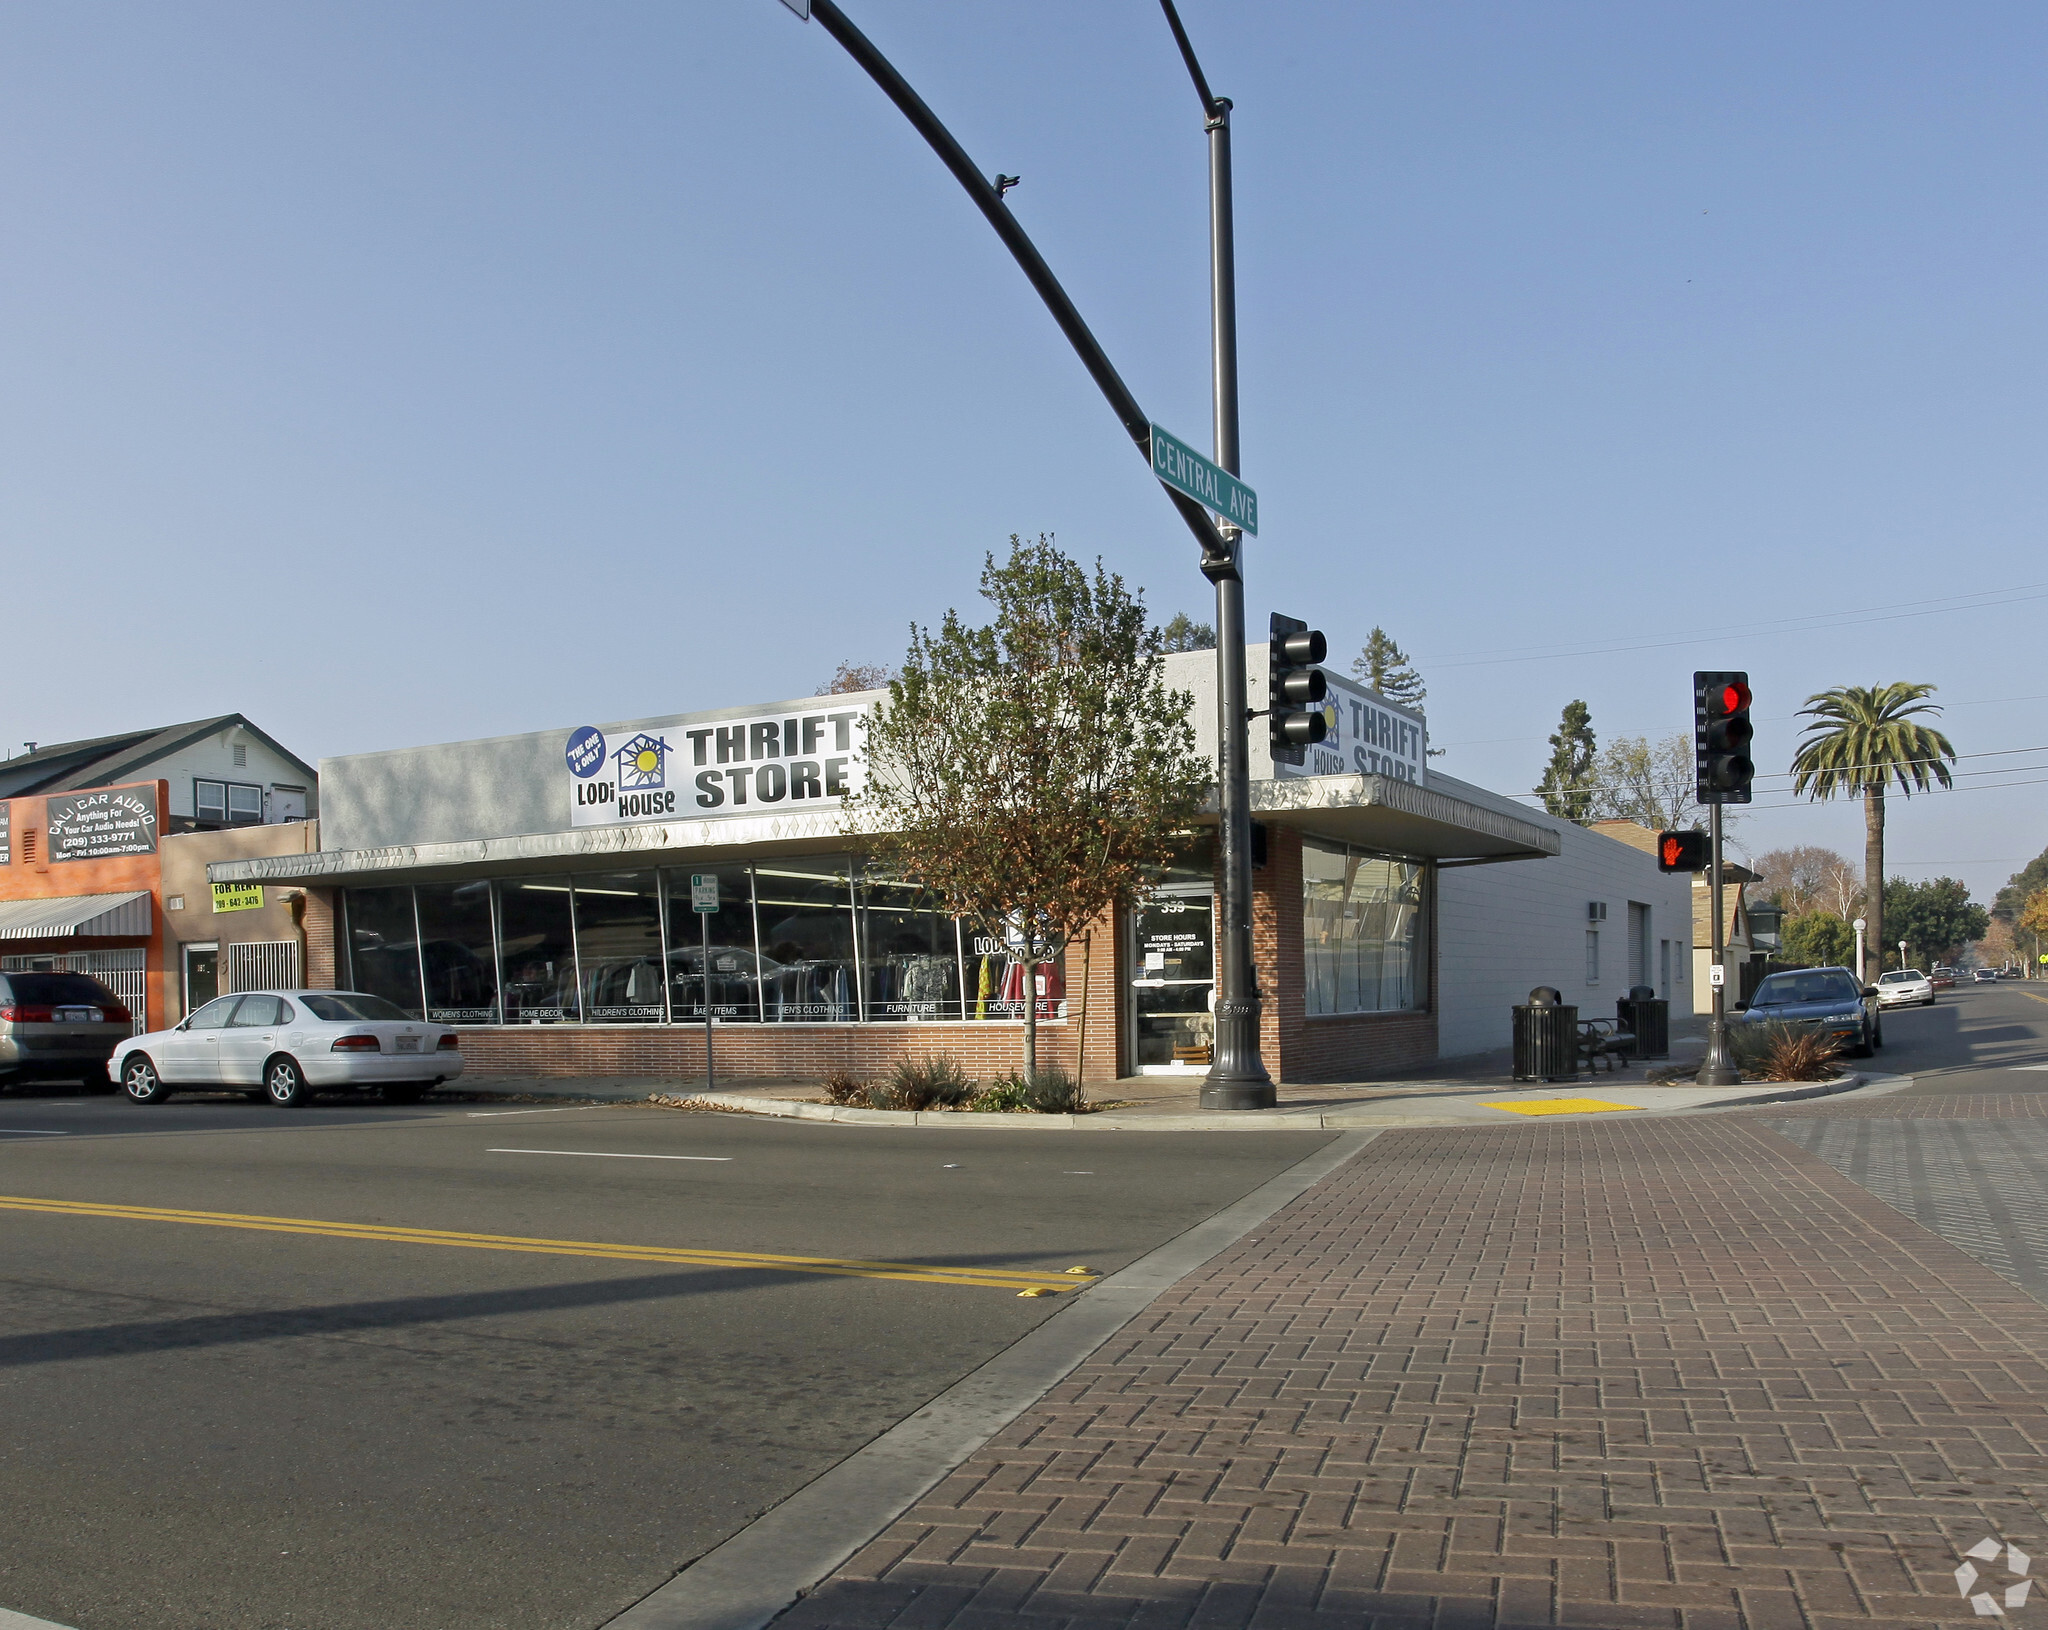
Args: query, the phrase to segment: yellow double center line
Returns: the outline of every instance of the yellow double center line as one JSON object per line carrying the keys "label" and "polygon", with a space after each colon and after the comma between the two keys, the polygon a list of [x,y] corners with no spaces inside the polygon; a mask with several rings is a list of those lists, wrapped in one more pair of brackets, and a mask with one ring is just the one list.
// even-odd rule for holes
{"label": "yellow double center line", "polygon": [[962,1268],[844,1258],[785,1255],[552,1239],[154,1207],[128,1206],[0,1195],[0,1209],[154,1223],[172,1223],[392,1243],[441,1246],[706,1268],[743,1268],[1024,1291],[1067,1292],[1086,1288],[1096,1276],[1043,1271]]}

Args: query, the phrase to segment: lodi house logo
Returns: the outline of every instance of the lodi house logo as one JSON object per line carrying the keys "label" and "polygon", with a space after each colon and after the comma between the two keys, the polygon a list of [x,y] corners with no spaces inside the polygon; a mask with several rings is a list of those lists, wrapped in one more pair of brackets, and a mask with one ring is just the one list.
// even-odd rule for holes
{"label": "lodi house logo", "polygon": [[664,787],[666,759],[669,750],[667,740],[644,733],[637,733],[611,755],[617,765],[618,786],[623,790],[644,790]]}

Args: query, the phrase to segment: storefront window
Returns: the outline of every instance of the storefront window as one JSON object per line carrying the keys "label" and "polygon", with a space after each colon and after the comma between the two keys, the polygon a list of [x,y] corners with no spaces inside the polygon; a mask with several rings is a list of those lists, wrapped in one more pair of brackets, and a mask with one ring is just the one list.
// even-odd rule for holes
{"label": "storefront window", "polygon": [[[713,1015],[723,1022],[758,1022],[763,1015],[762,963],[757,953],[751,875],[746,866],[702,867],[664,872],[668,895],[668,969],[672,1018],[678,1022],[702,1022],[705,1015],[707,938],[709,999]],[[693,907],[691,876],[710,876],[718,882],[718,911],[700,916]],[[764,967],[771,974],[779,970],[771,962]]]}
{"label": "storefront window", "polygon": [[347,906],[350,982],[354,990],[383,997],[414,1019],[423,1017],[418,934],[411,887],[348,890]]}
{"label": "storefront window", "polygon": [[558,877],[508,880],[499,883],[499,897],[504,1019],[506,1023],[555,1023],[580,1017],[569,879]]}
{"label": "storefront window", "polygon": [[576,946],[583,995],[582,1012],[587,1023],[659,1023],[665,1021],[663,960],[658,889],[655,874],[651,872],[578,874],[574,880]]}
{"label": "storefront window", "polygon": [[763,963],[765,1017],[772,1022],[848,1022],[860,1018],[859,963],[856,957],[850,856],[808,858],[778,858],[755,866],[756,910]]}
{"label": "storefront window", "polygon": [[960,939],[954,920],[943,912],[939,899],[923,887],[870,870],[865,871],[859,882],[861,953],[867,1016],[870,1021],[959,1020],[962,1016]]}
{"label": "storefront window", "polygon": [[[1024,1015],[1024,966],[1016,948],[1006,937],[987,934],[962,924],[967,992],[964,1016],[969,1020],[998,1020],[1021,1021]],[[1065,1017],[1064,955],[1037,965],[1033,982],[1038,998],[1039,1019]]]}
{"label": "storefront window", "polygon": [[415,891],[426,983],[427,1017],[437,1024],[498,1023],[498,987],[490,883],[482,880],[455,884],[420,885]]}
{"label": "storefront window", "polygon": [[1411,1010],[1426,1005],[1426,867],[1419,863],[1378,856],[1335,843],[1305,837],[1303,841],[1305,1011],[1310,1015]]}

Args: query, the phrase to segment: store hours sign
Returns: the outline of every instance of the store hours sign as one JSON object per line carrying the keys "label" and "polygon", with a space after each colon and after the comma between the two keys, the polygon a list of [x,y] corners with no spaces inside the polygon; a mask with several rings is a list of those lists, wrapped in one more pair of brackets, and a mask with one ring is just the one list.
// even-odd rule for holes
{"label": "store hours sign", "polygon": [[867,704],[698,722],[687,717],[657,725],[610,732],[587,724],[569,733],[564,744],[565,778],[573,827],[753,814],[790,807],[835,807],[864,783]]}
{"label": "store hours sign", "polygon": [[52,862],[72,861],[155,854],[160,820],[155,785],[145,785],[49,797],[46,801],[47,855]]}

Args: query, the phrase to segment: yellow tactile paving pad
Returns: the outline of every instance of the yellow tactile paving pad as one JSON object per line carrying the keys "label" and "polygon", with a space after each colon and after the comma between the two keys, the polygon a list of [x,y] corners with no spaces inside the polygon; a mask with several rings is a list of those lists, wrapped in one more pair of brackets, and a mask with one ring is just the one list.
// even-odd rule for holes
{"label": "yellow tactile paving pad", "polygon": [[1557,1098],[1494,1102],[1480,1106],[1526,1115],[1539,1115],[1637,1110],[1643,1107],[1589,1098]]}

